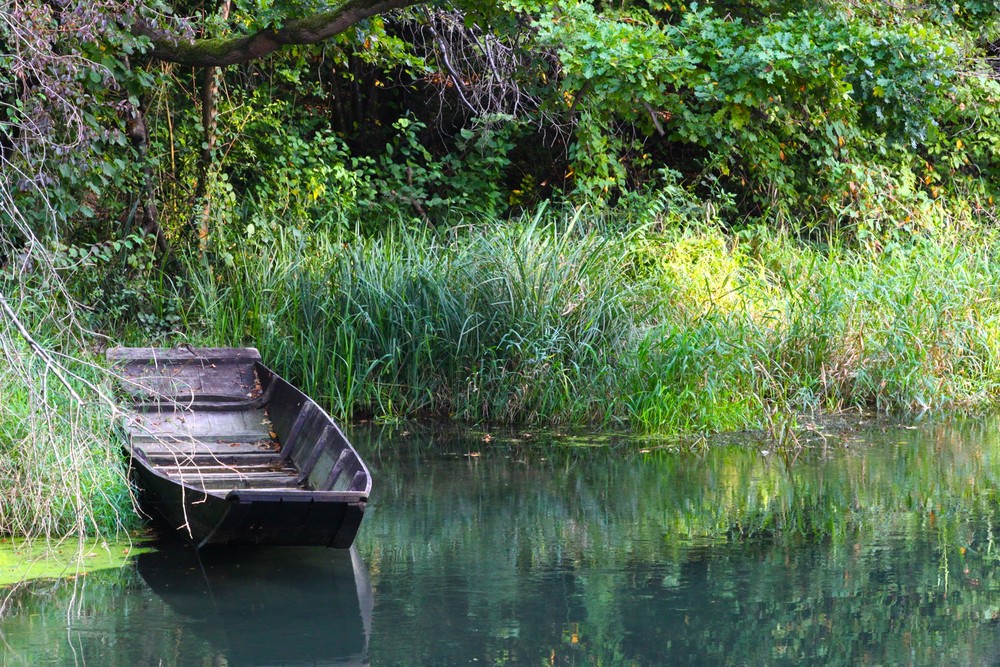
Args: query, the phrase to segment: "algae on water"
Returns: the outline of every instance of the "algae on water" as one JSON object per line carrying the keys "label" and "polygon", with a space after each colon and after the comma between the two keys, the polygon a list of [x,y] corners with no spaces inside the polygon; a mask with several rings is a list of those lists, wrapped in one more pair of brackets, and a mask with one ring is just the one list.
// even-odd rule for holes
{"label": "algae on water", "polygon": [[93,571],[124,567],[133,556],[143,552],[144,548],[132,542],[108,542],[97,540],[82,542],[68,540],[55,545],[38,540],[34,541],[3,539],[0,543],[0,588],[36,579],[55,579],[81,576]]}

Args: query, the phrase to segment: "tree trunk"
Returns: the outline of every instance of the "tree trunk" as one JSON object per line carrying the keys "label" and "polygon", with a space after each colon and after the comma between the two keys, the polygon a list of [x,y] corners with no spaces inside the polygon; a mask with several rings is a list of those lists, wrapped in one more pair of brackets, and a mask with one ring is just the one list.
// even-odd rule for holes
{"label": "tree trunk", "polygon": [[[200,157],[198,181],[195,194],[195,200],[202,208],[195,224],[198,243],[199,253],[204,256],[208,248],[208,242],[211,229],[211,196],[210,183],[215,165],[214,157],[217,129],[217,105],[218,93],[222,71],[220,67],[210,66],[205,68],[201,98],[202,106],[203,143]],[[220,17],[224,22],[229,18],[232,0],[223,0],[220,10]]]}
{"label": "tree trunk", "polygon": [[142,165],[142,182],[140,190],[140,200],[142,212],[141,227],[145,234],[154,236],[157,247],[164,261],[168,261],[170,257],[170,248],[159,222],[158,206],[156,202],[154,184],[154,175],[148,157],[150,139],[144,115],[140,107],[129,104],[126,109],[126,131],[132,145],[139,154],[139,159]]}

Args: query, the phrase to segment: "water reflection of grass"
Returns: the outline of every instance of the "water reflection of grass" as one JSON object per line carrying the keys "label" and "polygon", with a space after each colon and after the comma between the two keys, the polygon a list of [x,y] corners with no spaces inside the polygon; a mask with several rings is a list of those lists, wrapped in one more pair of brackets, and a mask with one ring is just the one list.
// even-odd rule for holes
{"label": "water reflection of grass", "polygon": [[[375,590],[371,664],[396,665],[490,663],[496,665],[830,664],[994,664],[1000,651],[994,625],[1000,617],[1000,557],[994,541],[996,489],[1000,487],[1000,431],[995,421],[828,434],[794,456],[763,455],[757,445],[710,446],[695,453],[669,454],[662,450],[642,454],[611,436],[600,447],[562,446],[537,434],[508,441],[501,433],[440,437],[432,433],[352,434],[376,474],[376,492],[358,542]],[[196,637],[201,626],[169,610],[128,568],[88,575],[74,637],[96,663],[117,652],[104,637],[143,638],[122,650],[120,664],[147,664],[157,656],[174,665],[194,656],[226,657]],[[23,594],[14,598],[0,629],[24,665],[70,657],[64,625],[76,591],[64,582],[42,595]]]}
{"label": "water reflection of grass", "polygon": [[[387,440],[359,441],[363,449],[375,453],[372,464],[389,486],[379,491],[405,504],[411,500],[429,503],[428,513],[441,498],[441,529],[451,531],[507,521],[519,531],[536,530],[542,543],[555,537],[554,530],[589,533],[588,544],[597,539],[652,545],[696,543],[753,539],[846,539],[862,531],[893,535],[928,529],[957,528],[970,520],[991,518],[1000,480],[1000,436],[995,423],[971,422],[961,427],[938,425],[920,429],[846,433],[817,440],[791,457],[786,451],[763,454],[757,446],[708,447],[696,454],[681,454],[649,449],[641,455],[621,449],[582,447],[575,441],[564,447],[507,441],[502,436],[416,442],[387,452],[387,443],[399,434],[386,431]],[[410,460],[432,454],[454,463],[423,468],[427,474],[413,479]],[[507,511],[522,504],[530,511],[515,517]],[[477,507],[485,513],[481,516],[465,516]],[[446,512],[461,520],[443,521]]]}
{"label": "water reflection of grass", "polygon": [[[991,625],[1000,612],[1000,564],[991,529],[997,524],[996,490],[1000,484],[1000,437],[995,422],[966,423],[829,436],[825,445],[802,450],[796,462],[746,446],[710,447],[699,454],[629,453],[573,446],[536,448],[474,438],[397,445],[354,439],[369,452],[380,490],[371,516],[360,543],[384,600],[375,620],[413,639],[405,654],[387,646],[376,657],[383,664],[458,659],[426,638],[473,632],[463,627],[473,617],[484,658],[498,664],[533,664],[556,655],[556,664],[725,664],[786,664],[806,660],[818,664],[969,663],[994,654]],[[462,613],[436,612],[444,597]],[[538,604],[555,606],[550,612],[527,611]]]}

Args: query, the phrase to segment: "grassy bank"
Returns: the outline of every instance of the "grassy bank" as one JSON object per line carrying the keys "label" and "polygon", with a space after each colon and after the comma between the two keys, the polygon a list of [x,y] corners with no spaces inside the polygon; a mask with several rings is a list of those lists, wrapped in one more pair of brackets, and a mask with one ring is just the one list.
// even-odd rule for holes
{"label": "grassy bank", "polygon": [[730,234],[708,223],[666,233],[647,230],[622,236],[580,217],[550,222],[540,220],[462,228],[448,233],[395,231],[371,239],[277,228],[244,239],[226,267],[195,285],[209,343],[257,345],[270,361],[343,418],[424,416],[503,423],[624,425],[639,431],[667,433],[779,427],[789,415],[861,408],[902,414],[930,409],[977,410],[993,404],[1000,393],[1000,307],[997,300],[999,271],[993,232],[949,230],[847,248],[803,242],[761,227]]}
{"label": "grassy bank", "polygon": [[107,540],[123,536],[127,530],[138,525],[126,476],[126,464],[113,429],[115,414],[108,375],[92,362],[91,345],[101,340],[87,333],[81,318],[87,310],[71,300],[59,275],[49,269],[45,256],[38,252],[30,257],[35,270],[7,266],[0,274],[0,536],[15,535],[27,538],[57,539],[69,534],[98,536]]}
{"label": "grassy bank", "polygon": [[[68,534],[114,536],[136,525],[120,442],[112,435],[112,412],[85,383],[69,378],[72,389],[64,385],[46,362],[13,340],[2,340],[4,363],[0,368],[0,384],[3,388],[3,399],[0,403],[0,535],[55,538]],[[95,375],[93,371],[66,364],[66,370]]]}
{"label": "grassy bank", "polygon": [[[882,236],[879,241],[817,244],[761,226],[735,232],[710,223],[675,224],[668,230],[637,226],[628,234],[595,219],[540,217],[419,232],[395,227],[376,237],[287,225],[259,225],[229,246],[210,272],[202,262],[190,265],[184,283],[149,279],[159,274],[107,271],[147,296],[115,309],[106,324],[126,344],[173,344],[180,336],[192,343],[258,346],[269,363],[346,420],[422,418],[538,426],[587,424],[661,435],[763,428],[779,440],[794,432],[797,416],[858,409],[905,415],[930,410],[976,411],[994,407],[1000,394],[1000,267],[996,233],[985,229],[940,227],[933,233]],[[108,436],[115,416],[108,402],[109,378],[80,359],[95,358],[85,328],[102,323],[100,304],[74,307],[68,294],[88,294],[101,265],[95,263],[71,291],[10,276],[3,292],[50,356],[40,356],[7,319],[0,331],[0,384],[5,390],[0,406],[0,533],[38,536],[117,533],[135,522],[118,442]],[[73,275],[63,268],[48,278]]]}

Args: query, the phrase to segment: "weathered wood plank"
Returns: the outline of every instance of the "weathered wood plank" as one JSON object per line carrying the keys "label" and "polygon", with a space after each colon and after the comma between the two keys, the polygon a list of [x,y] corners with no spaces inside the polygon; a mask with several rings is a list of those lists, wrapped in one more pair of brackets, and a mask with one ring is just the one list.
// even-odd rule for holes
{"label": "weathered wood plank", "polygon": [[224,437],[208,437],[202,438],[180,437],[165,438],[160,436],[142,435],[131,435],[131,441],[140,448],[145,449],[147,445],[155,445],[159,443],[170,443],[177,445],[188,443],[200,443],[204,445],[215,446],[222,448],[240,445],[252,445],[277,451],[280,449],[280,445],[270,438],[261,438],[257,433],[251,434],[238,435],[234,437],[228,435]]}
{"label": "weathered wood plank", "polygon": [[151,362],[174,363],[198,360],[214,363],[252,362],[261,361],[259,351],[255,348],[198,348],[188,347],[166,348],[123,348],[119,347],[110,349],[106,353],[107,360],[116,362]]}
{"label": "weathered wood plank", "polygon": [[123,378],[121,384],[124,391],[136,397],[185,399],[194,400],[201,396],[210,397],[215,400],[252,398],[256,388],[255,363],[261,359],[255,348],[198,348],[184,347],[172,349],[148,348],[116,348],[108,351],[107,358],[116,364]]}
{"label": "weathered wood plank", "polygon": [[287,471],[261,470],[257,471],[243,470],[239,471],[227,470],[212,472],[207,472],[196,469],[180,469],[172,476],[187,480],[196,480],[207,483],[220,482],[226,483],[231,482],[240,482],[249,480],[272,479],[282,481],[288,479],[295,479],[294,475]]}
{"label": "weathered wood plank", "polygon": [[276,464],[280,461],[275,453],[216,454],[179,455],[172,453],[157,453],[150,455],[147,451],[147,457],[151,464],[157,467],[173,465],[193,466],[219,465],[236,467],[269,464]]}
{"label": "weathered wood plank", "polygon": [[176,411],[170,412],[134,413],[126,426],[131,436],[165,438],[222,439],[236,441],[248,438],[259,439],[270,439],[269,424],[261,410],[236,410],[234,411],[202,412]]}
{"label": "weathered wood plank", "polygon": [[228,443],[208,442],[192,440],[177,440],[173,441],[159,441],[137,444],[133,446],[143,451],[149,456],[180,456],[184,457],[199,456],[221,456],[251,454],[267,454],[277,452],[277,445],[271,441],[259,441],[236,443]]}
{"label": "weathered wood plank", "polygon": [[205,464],[191,465],[155,464],[154,467],[161,472],[168,475],[180,474],[189,475],[234,475],[270,473],[279,473],[287,475],[298,475],[296,470],[274,462],[260,464],[235,466],[222,464],[210,465]]}
{"label": "weathered wood plank", "polygon": [[[295,477],[289,476],[256,476],[241,478],[208,478],[201,480],[197,480],[196,485],[210,492],[216,492],[224,490],[239,489],[275,488],[290,489],[298,488]],[[193,482],[185,477],[184,482],[191,484]]]}

